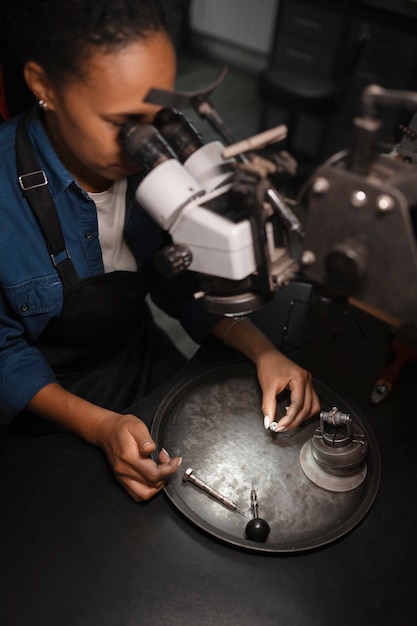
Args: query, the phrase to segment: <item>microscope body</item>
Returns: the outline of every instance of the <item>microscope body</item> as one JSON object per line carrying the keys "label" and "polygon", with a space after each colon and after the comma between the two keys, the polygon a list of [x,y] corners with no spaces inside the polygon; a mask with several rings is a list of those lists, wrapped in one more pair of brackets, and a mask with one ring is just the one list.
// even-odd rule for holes
{"label": "microscope body", "polygon": [[189,255],[188,269],[195,272],[214,275],[232,280],[241,280],[256,271],[252,234],[248,218],[234,221],[227,214],[230,210],[227,199],[232,184],[227,182],[207,192],[199,181],[192,175],[188,175],[187,162],[184,167],[177,161],[170,160],[163,163],[149,173],[138,187],[136,193],[136,198],[159,224],[164,230],[168,230],[173,240],[188,249]]}

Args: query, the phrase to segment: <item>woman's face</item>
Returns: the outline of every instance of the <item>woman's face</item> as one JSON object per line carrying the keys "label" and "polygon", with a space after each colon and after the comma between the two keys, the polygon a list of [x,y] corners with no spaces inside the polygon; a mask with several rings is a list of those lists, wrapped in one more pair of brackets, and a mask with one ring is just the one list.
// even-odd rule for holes
{"label": "woman's face", "polygon": [[169,90],[174,89],[176,70],[175,53],[170,39],[163,33],[152,33],[146,38],[130,44],[120,50],[94,53],[87,66],[86,79],[72,81],[61,90],[50,90],[47,102],[46,122],[48,133],[61,160],[82,187],[91,192],[100,191],[110,186],[112,181],[122,178],[137,171],[137,167],[124,153],[119,137],[120,128],[131,116],[138,117],[145,122],[150,123],[159,107],[143,102],[151,87]]}

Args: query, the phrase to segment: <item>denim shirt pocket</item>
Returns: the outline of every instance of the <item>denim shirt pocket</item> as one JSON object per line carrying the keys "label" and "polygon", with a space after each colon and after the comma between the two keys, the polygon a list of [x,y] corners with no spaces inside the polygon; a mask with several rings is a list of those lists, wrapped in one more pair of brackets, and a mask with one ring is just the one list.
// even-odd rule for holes
{"label": "denim shirt pocket", "polygon": [[63,286],[57,274],[51,274],[43,277],[34,278],[12,286],[3,286],[2,289],[7,299],[15,314],[24,318],[41,315],[50,314],[58,314],[61,312],[63,303]]}

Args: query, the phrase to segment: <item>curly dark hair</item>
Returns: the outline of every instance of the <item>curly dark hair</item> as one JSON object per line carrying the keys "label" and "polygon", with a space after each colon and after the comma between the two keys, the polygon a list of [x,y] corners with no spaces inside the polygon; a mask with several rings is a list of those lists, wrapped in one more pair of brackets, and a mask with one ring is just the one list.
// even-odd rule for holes
{"label": "curly dark hair", "polygon": [[151,33],[165,31],[175,40],[178,23],[178,3],[166,0],[13,0],[8,11],[8,35],[17,60],[22,66],[31,59],[41,65],[51,80],[57,84],[63,84],[68,77],[82,77],[85,63],[93,50],[99,48],[108,52],[114,49],[120,48],[133,41],[145,38]]}

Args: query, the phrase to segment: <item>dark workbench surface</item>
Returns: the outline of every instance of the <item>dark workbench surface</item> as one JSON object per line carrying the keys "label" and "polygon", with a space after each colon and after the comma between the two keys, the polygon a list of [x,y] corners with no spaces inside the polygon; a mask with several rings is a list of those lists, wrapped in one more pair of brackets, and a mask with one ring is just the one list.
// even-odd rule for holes
{"label": "dark workbench surface", "polygon": [[[355,309],[325,317],[311,315],[304,286],[289,286],[255,318],[290,356],[311,370],[316,378],[353,402],[368,420],[376,436],[381,456],[382,475],[379,493],[368,515],[349,534],[323,548],[292,555],[256,553],[237,548],[211,537],[182,516],[163,493],[144,505],[135,503],[116,482],[101,452],[66,432],[27,439],[0,441],[0,622],[2,626],[58,626],[215,625],[360,626],[367,624],[408,626],[417,623],[415,595],[417,579],[417,475],[415,390],[417,381],[415,364],[404,371],[393,393],[379,406],[372,406],[368,400],[374,383],[391,358],[388,344],[391,328]],[[208,342],[177,377],[134,408],[138,415],[151,415],[172,383],[218,361],[238,358],[215,342]]]}

